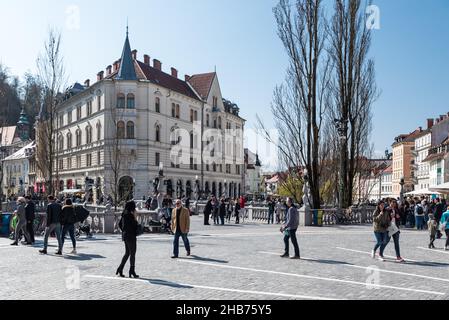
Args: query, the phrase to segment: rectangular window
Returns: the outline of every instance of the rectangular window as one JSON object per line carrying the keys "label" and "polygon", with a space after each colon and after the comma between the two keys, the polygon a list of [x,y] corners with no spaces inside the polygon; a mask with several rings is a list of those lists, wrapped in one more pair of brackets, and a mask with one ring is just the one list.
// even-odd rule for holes
{"label": "rectangular window", "polygon": [[81,156],[79,155],[77,156],[76,157],[76,165],[77,169],[81,168]]}
{"label": "rectangular window", "polygon": [[92,154],[87,154],[86,157],[86,165],[87,167],[91,167],[92,165]]}
{"label": "rectangular window", "polygon": [[72,122],[72,111],[71,109],[68,113],[68,124],[71,124]]}
{"label": "rectangular window", "polygon": [[64,126],[63,119],[64,119],[63,115],[60,115],[59,120],[59,127],[63,127]]}
{"label": "rectangular window", "polygon": [[97,110],[100,111],[101,109],[101,96],[98,96],[97,99]]}
{"label": "rectangular window", "polygon": [[64,164],[64,160],[62,159],[60,159],[59,162],[59,170],[63,170],[64,165],[62,164]]}
{"label": "rectangular window", "polygon": [[193,124],[194,120],[194,112],[191,108],[190,113],[190,122],[192,122]]}
{"label": "rectangular window", "polygon": [[88,101],[90,102],[87,102],[87,116],[90,116],[92,113],[92,101]]}
{"label": "rectangular window", "polygon": [[190,169],[193,170],[194,168],[194,164],[193,157],[191,157],[190,160]]}
{"label": "rectangular window", "polygon": [[97,153],[97,165],[101,165],[101,153],[99,150]]}
{"label": "rectangular window", "polygon": [[67,169],[72,169],[72,159],[70,156],[67,160]]}
{"label": "rectangular window", "polygon": [[159,166],[160,162],[160,153],[156,153],[155,156],[155,166]]}

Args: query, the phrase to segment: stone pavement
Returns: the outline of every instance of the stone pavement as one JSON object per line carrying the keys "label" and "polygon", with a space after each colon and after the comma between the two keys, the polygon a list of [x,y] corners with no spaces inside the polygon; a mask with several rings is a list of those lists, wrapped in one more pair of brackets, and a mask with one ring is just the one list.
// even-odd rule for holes
{"label": "stone pavement", "polygon": [[[11,247],[8,239],[0,237],[0,292],[2,299],[48,299],[89,300],[93,299],[182,300],[205,299],[224,300],[325,299],[373,299],[377,300],[400,299],[419,299],[436,300],[449,298],[449,253],[442,250],[444,240],[437,240],[436,244],[439,250],[427,250],[428,233],[404,229],[401,234],[401,250],[407,264],[399,264],[392,261],[381,262],[371,258],[370,252],[374,244],[374,237],[371,226],[341,226],[299,229],[299,238],[302,260],[283,259],[279,257],[283,250],[283,240],[278,225],[247,224],[220,226],[202,226],[202,217],[192,217],[191,235],[192,257],[186,257],[181,239],[180,244],[180,260],[170,260],[172,249],[172,236],[157,234],[139,236],[136,267],[140,280],[122,279],[115,276],[116,269],[124,252],[124,247],[119,235],[96,235],[94,239],[86,240],[82,238],[78,245],[78,255],[70,255],[72,241],[66,240],[63,257],[54,256],[56,241],[52,238],[48,256],[37,254],[43,239],[38,237],[36,247]],[[386,250],[385,255],[394,256],[394,246],[392,241]],[[124,271],[127,276],[128,264]]]}

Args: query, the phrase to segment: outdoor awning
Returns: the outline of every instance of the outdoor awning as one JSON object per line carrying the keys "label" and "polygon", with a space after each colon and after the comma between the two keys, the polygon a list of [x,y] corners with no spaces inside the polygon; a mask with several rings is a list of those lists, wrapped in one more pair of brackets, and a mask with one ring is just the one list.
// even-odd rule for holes
{"label": "outdoor awning", "polygon": [[81,189],[66,189],[62,191],[61,190],[60,194],[73,194],[83,192],[85,191]]}
{"label": "outdoor awning", "polygon": [[445,183],[440,185],[430,187],[429,190],[435,192],[439,192],[441,194],[449,194],[449,183]]}
{"label": "outdoor awning", "polygon": [[[410,192],[404,194],[407,196],[411,196],[428,195],[438,195],[442,194],[438,191],[436,191],[428,189],[420,189],[422,190],[417,190]],[[448,190],[449,192],[449,189]]]}

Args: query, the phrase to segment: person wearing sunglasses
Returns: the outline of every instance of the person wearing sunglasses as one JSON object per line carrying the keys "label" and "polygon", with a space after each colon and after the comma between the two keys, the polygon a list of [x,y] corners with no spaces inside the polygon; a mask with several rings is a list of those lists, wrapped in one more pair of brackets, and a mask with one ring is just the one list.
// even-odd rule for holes
{"label": "person wearing sunglasses", "polygon": [[190,229],[190,214],[188,209],[183,206],[181,200],[177,199],[175,203],[176,207],[172,212],[172,223],[171,227],[174,234],[174,244],[173,254],[172,258],[174,259],[178,258],[179,254],[179,238],[181,237],[183,241],[188,257],[191,254],[190,245],[188,238],[188,234]]}

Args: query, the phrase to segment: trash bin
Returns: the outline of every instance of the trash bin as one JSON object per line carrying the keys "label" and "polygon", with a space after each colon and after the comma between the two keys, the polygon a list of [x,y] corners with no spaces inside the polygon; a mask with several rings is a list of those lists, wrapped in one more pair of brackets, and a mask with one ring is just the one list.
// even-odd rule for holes
{"label": "trash bin", "polygon": [[5,236],[9,236],[10,230],[10,222],[12,215],[13,214],[7,213],[2,213],[0,217],[1,217],[0,222],[1,223],[0,230],[0,235]]}

